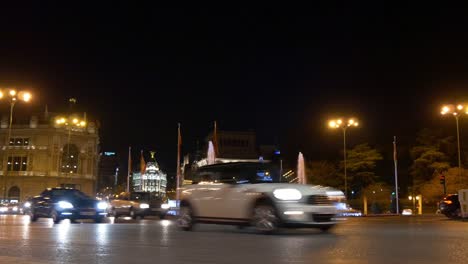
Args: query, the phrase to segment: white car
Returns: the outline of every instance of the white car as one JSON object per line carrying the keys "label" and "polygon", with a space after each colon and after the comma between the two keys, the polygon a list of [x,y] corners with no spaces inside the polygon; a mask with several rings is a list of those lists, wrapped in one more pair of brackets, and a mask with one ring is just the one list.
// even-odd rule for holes
{"label": "white car", "polygon": [[191,230],[195,223],[205,223],[228,224],[242,226],[252,226],[260,232],[269,233],[276,231],[280,227],[315,227],[325,231],[334,226],[337,222],[336,216],[339,212],[339,205],[346,202],[343,192],[328,187],[278,182],[277,170],[271,168],[268,163],[232,163],[218,164],[201,167],[191,176],[194,184],[184,186],[181,191],[181,198],[179,216],[177,220],[178,226],[184,230]]}

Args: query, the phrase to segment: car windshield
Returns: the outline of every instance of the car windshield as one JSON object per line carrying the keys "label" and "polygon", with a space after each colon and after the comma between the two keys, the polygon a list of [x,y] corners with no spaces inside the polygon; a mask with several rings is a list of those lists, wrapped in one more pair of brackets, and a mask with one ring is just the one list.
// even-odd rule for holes
{"label": "car windshield", "polygon": [[151,192],[135,192],[130,194],[130,199],[133,200],[145,200],[143,201],[157,200],[161,198],[157,196],[159,195],[158,194],[154,192],[150,193]]}
{"label": "car windshield", "polygon": [[90,199],[90,197],[80,191],[76,190],[57,189],[56,190],[52,190],[52,196],[55,197],[63,197],[61,196],[68,197],[74,197],[82,199]]}
{"label": "car windshield", "polygon": [[268,163],[241,163],[237,164],[232,164],[212,166],[201,167],[194,176],[194,180],[197,182],[203,181],[212,182],[219,182],[236,184],[251,183],[268,183],[279,182],[279,169]]}

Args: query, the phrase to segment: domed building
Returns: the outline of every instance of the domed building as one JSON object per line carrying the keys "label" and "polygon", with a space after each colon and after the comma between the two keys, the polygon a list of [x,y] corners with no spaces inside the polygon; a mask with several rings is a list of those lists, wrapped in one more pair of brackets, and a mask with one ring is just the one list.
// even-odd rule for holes
{"label": "domed building", "polygon": [[21,202],[28,198],[39,194],[46,188],[59,186],[76,188],[90,195],[94,195],[99,158],[98,153],[99,138],[96,123],[87,121],[84,113],[67,114],[61,115],[46,112],[29,117],[29,122],[22,120],[14,121],[10,129],[8,116],[3,116],[0,123],[0,195],[1,199]]}
{"label": "domed building", "polygon": [[134,191],[150,192],[155,193],[159,197],[163,197],[166,195],[167,177],[166,173],[160,170],[159,164],[155,161],[153,156],[152,161],[146,163],[146,167],[144,173],[133,173],[133,187]]}

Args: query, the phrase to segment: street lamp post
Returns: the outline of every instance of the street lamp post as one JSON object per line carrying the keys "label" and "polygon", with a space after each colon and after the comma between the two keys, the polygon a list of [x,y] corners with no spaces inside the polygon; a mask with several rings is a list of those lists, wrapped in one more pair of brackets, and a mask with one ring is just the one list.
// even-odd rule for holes
{"label": "street lamp post", "polygon": [[463,115],[463,113],[468,114],[468,106],[464,106],[460,104],[456,105],[458,106],[452,105],[446,105],[442,106],[441,111],[441,115],[451,114],[453,115],[456,121],[457,139],[458,159],[458,165],[459,169],[458,178],[458,182],[461,183],[462,166],[461,161],[460,137],[459,128],[459,116]]}
{"label": "street lamp post", "polygon": [[[10,104],[9,126],[8,127],[7,148],[8,150],[11,140],[11,130],[12,126],[13,114],[15,104],[19,101],[28,102],[31,100],[32,96],[29,92],[23,91],[19,91],[19,92],[14,89],[6,89],[7,92],[0,90],[0,100],[7,99]],[[7,188],[8,164],[7,167],[4,177],[3,192],[3,199],[6,199],[7,195],[6,196]],[[7,156],[7,161],[8,159],[8,154]],[[13,168],[13,163],[12,166]]]}
{"label": "street lamp post", "polygon": [[342,119],[330,120],[329,123],[329,127],[333,129],[340,128],[342,129],[343,133],[343,142],[344,162],[344,185],[345,183],[344,189],[345,197],[347,197],[347,168],[346,141],[346,132],[348,127],[352,127],[352,126],[356,127],[359,125],[357,121],[355,119],[351,118],[346,121],[345,123]]}

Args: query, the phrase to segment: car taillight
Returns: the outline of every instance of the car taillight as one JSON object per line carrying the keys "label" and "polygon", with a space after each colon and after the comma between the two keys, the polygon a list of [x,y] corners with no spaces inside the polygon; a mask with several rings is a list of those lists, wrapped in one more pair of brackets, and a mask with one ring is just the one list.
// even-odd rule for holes
{"label": "car taillight", "polygon": [[452,201],[451,200],[447,200],[443,202],[447,204],[452,204]]}

